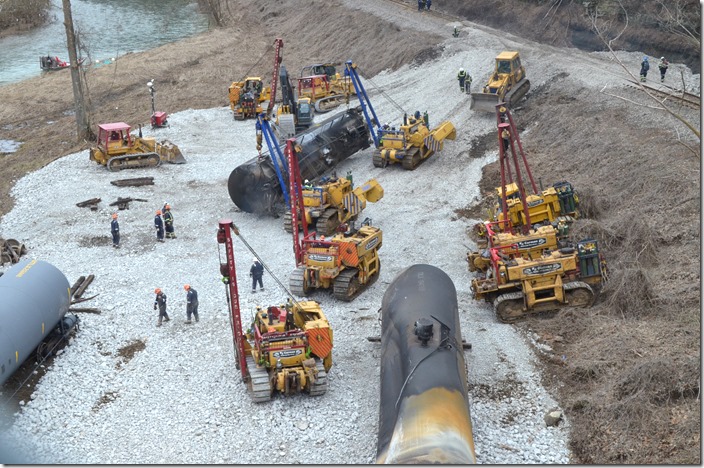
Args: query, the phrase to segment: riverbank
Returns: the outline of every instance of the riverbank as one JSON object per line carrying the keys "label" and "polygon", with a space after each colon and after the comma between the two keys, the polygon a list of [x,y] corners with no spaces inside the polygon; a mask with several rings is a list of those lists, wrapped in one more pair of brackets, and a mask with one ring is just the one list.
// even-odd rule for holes
{"label": "riverbank", "polygon": [[51,19],[50,8],[51,0],[0,0],[0,38],[23,33],[31,30],[44,24]]}

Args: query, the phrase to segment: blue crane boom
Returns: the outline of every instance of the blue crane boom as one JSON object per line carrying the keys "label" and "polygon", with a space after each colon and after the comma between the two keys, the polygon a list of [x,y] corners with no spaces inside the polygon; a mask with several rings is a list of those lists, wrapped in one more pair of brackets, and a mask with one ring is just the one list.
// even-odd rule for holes
{"label": "blue crane boom", "polygon": [[[366,122],[376,149],[380,147],[380,134],[382,131],[376,113],[357,72],[356,65],[350,60],[346,61],[345,75],[350,77],[361,105]],[[371,112],[373,119],[369,117],[369,112]]]}

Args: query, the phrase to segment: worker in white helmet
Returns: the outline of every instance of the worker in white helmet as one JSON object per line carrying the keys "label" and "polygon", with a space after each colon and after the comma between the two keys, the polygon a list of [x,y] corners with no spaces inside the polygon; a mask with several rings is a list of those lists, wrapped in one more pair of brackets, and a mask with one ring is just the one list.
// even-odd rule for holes
{"label": "worker in white helmet", "polygon": [[460,90],[465,93],[465,81],[468,75],[464,68],[460,68],[457,77],[459,84]]}
{"label": "worker in white helmet", "polygon": [[263,287],[262,278],[264,270],[263,266],[257,258],[253,258],[253,263],[250,269],[250,276],[252,279],[252,293],[256,293],[256,286],[258,282],[261,292],[264,288]]}

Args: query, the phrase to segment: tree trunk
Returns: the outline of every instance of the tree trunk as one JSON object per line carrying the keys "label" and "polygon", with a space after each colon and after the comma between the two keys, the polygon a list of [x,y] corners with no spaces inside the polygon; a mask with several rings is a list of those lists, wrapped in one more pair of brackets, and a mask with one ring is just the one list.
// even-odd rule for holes
{"label": "tree trunk", "polygon": [[77,126],[77,141],[89,140],[91,136],[91,132],[88,112],[85,103],[83,82],[79,67],[75,33],[73,24],[70,0],[62,0],[64,17],[64,23],[66,31],[68,51],[73,89],[76,120]]}

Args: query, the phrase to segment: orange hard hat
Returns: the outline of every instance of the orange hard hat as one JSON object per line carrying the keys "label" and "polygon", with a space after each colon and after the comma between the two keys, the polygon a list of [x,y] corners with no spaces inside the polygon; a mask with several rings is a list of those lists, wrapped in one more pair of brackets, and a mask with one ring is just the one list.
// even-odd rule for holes
{"label": "orange hard hat", "polygon": [[112,216],[113,219],[117,219],[118,215],[117,213],[113,213]]}
{"label": "orange hard hat", "polygon": [[184,286],[184,290],[188,290],[187,291],[190,289],[190,285],[189,284],[185,284]]}
{"label": "orange hard hat", "polygon": [[161,215],[161,210],[157,210],[156,213],[156,215]]}
{"label": "orange hard hat", "polygon": [[161,293],[161,289],[160,288],[156,288],[155,291],[156,295],[157,294]]}

